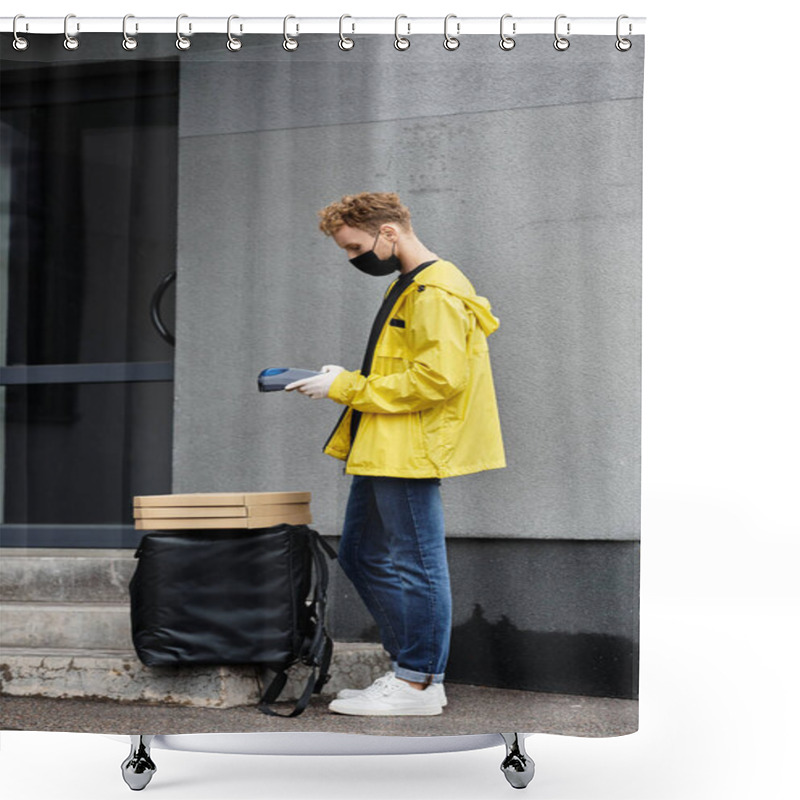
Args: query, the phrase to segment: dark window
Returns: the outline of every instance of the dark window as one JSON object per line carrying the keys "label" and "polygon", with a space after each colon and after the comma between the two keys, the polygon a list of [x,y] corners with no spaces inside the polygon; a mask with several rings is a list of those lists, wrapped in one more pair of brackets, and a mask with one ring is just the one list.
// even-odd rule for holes
{"label": "dark window", "polygon": [[[164,279],[176,269],[178,59],[154,61],[103,61],[79,64],[18,63],[0,75],[0,292],[0,409],[4,424],[0,438],[3,546],[131,546],[137,538],[130,518],[133,494],[171,492],[172,394],[173,347],[151,320],[151,300]],[[169,286],[159,303],[165,329],[174,332],[174,288]]]}

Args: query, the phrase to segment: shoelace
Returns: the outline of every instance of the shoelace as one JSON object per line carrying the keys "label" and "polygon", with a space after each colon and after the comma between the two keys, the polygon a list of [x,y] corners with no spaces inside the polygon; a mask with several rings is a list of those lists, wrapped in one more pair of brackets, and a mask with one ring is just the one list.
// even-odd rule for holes
{"label": "shoelace", "polygon": [[382,694],[384,693],[389,685],[391,680],[394,676],[394,672],[388,672],[379,678],[363,691],[367,694],[371,696]]}

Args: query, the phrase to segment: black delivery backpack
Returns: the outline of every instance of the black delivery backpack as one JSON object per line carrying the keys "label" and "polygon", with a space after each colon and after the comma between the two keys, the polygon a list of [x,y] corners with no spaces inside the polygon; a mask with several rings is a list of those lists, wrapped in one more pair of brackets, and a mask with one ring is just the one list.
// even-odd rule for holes
{"label": "black delivery backpack", "polygon": [[[133,642],[138,656],[146,666],[256,664],[266,676],[269,669],[276,673],[257,706],[266,715],[297,717],[305,709],[312,693],[319,693],[327,680],[333,643],[325,628],[325,616],[328,570],[325,554],[334,559],[336,554],[317,532],[304,525],[282,524],[270,527],[246,530],[184,530],[144,534],[136,554],[137,565],[129,585]],[[287,683],[286,669],[299,661],[313,668],[304,691],[291,714],[279,714],[269,709]]]}

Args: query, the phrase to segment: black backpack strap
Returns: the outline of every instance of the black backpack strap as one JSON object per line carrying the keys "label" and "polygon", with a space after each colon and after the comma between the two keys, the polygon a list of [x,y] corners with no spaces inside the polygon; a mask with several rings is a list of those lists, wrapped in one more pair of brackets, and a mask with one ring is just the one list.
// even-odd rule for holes
{"label": "black backpack strap", "polygon": [[269,706],[278,698],[288,679],[285,670],[280,670],[266,689],[258,705],[258,709],[267,715],[283,717],[296,717],[305,710],[312,694],[320,692],[331,676],[328,672],[332,656],[333,643],[325,628],[325,617],[329,576],[328,567],[323,549],[332,560],[338,556],[317,531],[306,529],[315,567],[315,581],[313,603],[315,624],[313,634],[303,643],[300,656],[303,663],[313,668],[301,696],[290,713],[284,714],[273,711]]}
{"label": "black backpack strap", "polygon": [[[264,691],[258,705],[274,702],[283,690],[287,682],[287,675],[285,670],[278,670],[271,681]],[[262,681],[266,683],[270,670],[267,666],[261,666]]]}
{"label": "black backpack strap", "polygon": [[258,705],[258,709],[267,715],[282,717],[295,717],[304,712],[313,693],[320,693],[324,685],[330,677],[328,670],[332,654],[333,643],[329,636],[325,635],[323,653],[319,665],[314,666],[301,696],[296,703],[295,707],[290,713],[284,714],[272,710],[269,705],[276,700],[288,680],[285,671],[279,672],[264,694]]}

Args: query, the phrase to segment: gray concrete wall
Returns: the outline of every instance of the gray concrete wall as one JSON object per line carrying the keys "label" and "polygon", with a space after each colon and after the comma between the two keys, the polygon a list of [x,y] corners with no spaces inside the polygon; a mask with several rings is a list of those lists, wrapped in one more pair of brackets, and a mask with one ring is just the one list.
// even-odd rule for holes
{"label": "gray concrete wall", "polygon": [[[284,53],[276,36],[249,41],[234,58],[218,49],[181,62],[180,183],[174,491],[311,489],[315,526],[325,535],[339,534],[350,480],[320,451],[342,408],[327,401],[256,393],[256,375],[265,366],[338,364],[357,369],[374,315],[390,279],[370,279],[353,269],[337,246],[317,231],[317,210],[346,193],[396,190],[411,209],[416,233],[434,252],[457,263],[491,302],[502,324],[490,343],[509,468],[443,481],[454,605],[448,681],[606,696],[637,696],[640,377],[641,155],[642,46],[621,55],[610,37],[581,37],[564,53],[555,52],[550,37],[524,38],[510,54],[500,51],[495,37],[470,37],[452,54],[437,37],[419,37],[406,53],[396,53],[388,37],[361,37],[351,53],[341,53],[330,36],[307,36],[295,53]],[[330,629],[338,641],[379,641],[374,623],[340,571],[332,571]]]}
{"label": "gray concrete wall", "polygon": [[[482,685],[586,695],[633,698],[638,697],[638,618],[639,546],[637,542],[469,539],[462,538],[449,541],[448,552],[453,601],[453,624],[446,680]],[[380,642],[377,627],[342,570],[333,569],[328,622],[336,641]]]}
{"label": "gray concrete wall", "polygon": [[389,279],[370,279],[350,267],[343,253],[317,230],[317,210],[348,192],[395,189],[411,208],[416,232],[432,250],[458,264],[491,301],[502,325],[490,342],[509,468],[448,481],[445,490],[449,536],[577,540],[635,540],[639,533],[641,108],[643,47],[619,54],[611,37],[577,37],[567,53],[556,53],[550,37],[527,37],[509,54],[499,50],[495,36],[467,37],[457,52],[447,52],[437,37],[419,37],[404,54],[393,50],[390,37],[361,37],[351,53],[340,52],[331,36],[310,35],[293,54],[282,51],[279,36],[248,40],[237,55],[218,48],[181,58],[180,166],[174,491],[311,489],[316,526],[325,534],[339,533],[349,481],[341,476],[341,465],[320,451],[342,408],[327,401],[257,393],[255,376],[265,366],[338,364],[358,368],[371,323]]}

